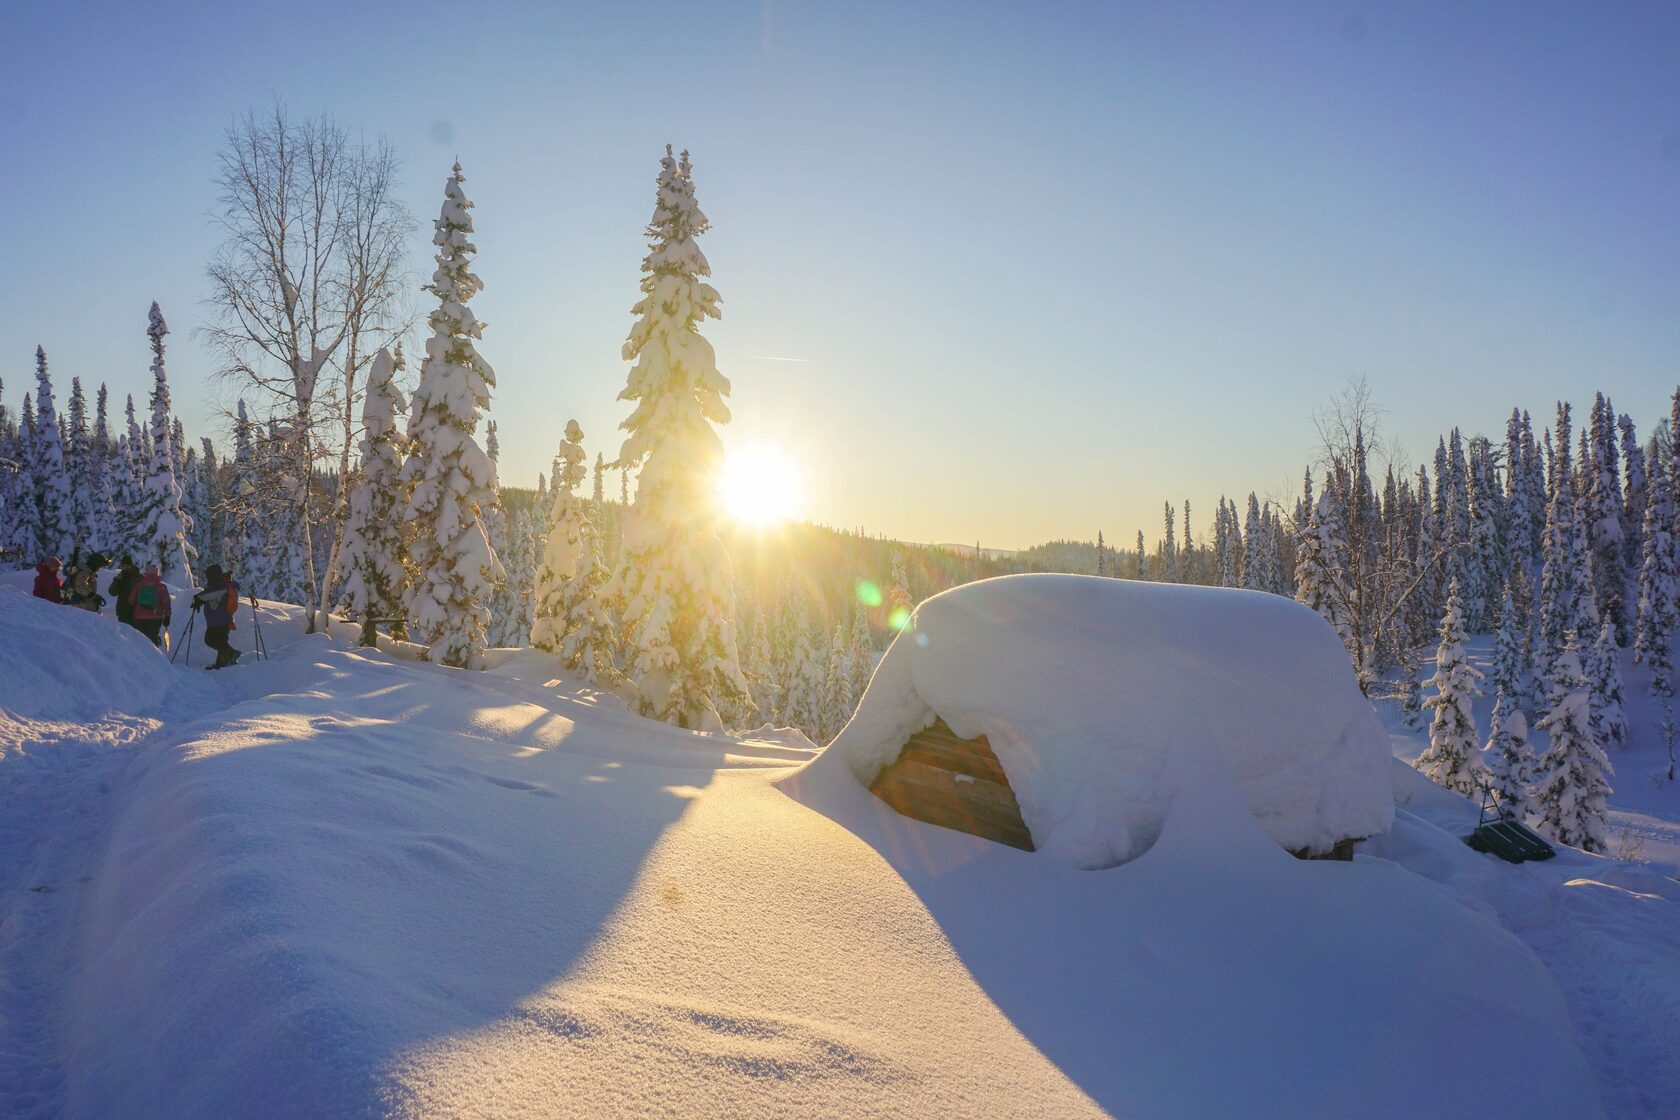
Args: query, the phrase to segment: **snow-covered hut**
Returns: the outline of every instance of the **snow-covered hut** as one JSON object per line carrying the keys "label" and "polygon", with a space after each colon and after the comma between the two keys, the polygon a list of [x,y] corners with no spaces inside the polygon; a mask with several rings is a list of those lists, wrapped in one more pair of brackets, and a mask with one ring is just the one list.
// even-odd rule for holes
{"label": "snow-covered hut", "polygon": [[884,656],[853,717],[828,750],[900,812],[1097,868],[1124,863],[1152,846],[1180,788],[1198,781],[1233,781],[1265,831],[1283,847],[1305,857],[1345,856],[1352,841],[1385,832],[1393,821],[1389,742],[1356,681],[1339,638],[1315,612],[1288,599],[1260,592],[1159,584],[1073,575],[1018,575],[962,586],[924,601]]}

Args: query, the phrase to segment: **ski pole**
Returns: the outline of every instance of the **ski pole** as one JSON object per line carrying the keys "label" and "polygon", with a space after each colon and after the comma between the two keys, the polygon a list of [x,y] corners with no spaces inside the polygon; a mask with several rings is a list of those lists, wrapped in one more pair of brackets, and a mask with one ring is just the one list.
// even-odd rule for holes
{"label": "ski pole", "polygon": [[268,656],[261,629],[257,601],[253,591],[249,596],[254,630],[254,654],[260,659],[267,660]]}

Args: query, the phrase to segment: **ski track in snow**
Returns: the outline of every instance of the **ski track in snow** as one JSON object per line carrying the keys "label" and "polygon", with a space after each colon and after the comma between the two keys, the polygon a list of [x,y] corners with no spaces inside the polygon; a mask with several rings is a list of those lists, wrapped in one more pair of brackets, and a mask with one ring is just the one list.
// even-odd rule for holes
{"label": "ski track in snow", "polygon": [[62,1014],[67,978],[74,966],[78,914],[101,858],[113,799],[130,768],[148,747],[171,741],[194,717],[222,706],[217,692],[190,680],[172,692],[152,717],[110,713],[89,722],[23,719],[0,709],[0,854],[0,1116],[13,1120],[53,1117],[61,1113],[65,1083]]}

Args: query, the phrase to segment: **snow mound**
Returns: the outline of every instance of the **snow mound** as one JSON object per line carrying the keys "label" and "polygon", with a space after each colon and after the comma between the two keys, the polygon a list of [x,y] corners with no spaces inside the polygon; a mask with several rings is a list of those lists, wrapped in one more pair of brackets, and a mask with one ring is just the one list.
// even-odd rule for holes
{"label": "snow mound", "polygon": [[968,584],[924,601],[883,658],[853,718],[829,749],[867,783],[895,759],[907,736],[941,718],[961,737],[987,736],[1009,778],[1037,847],[1081,867],[1102,868],[1132,860],[1154,844],[1175,791],[1175,755],[1207,756],[1233,777],[1264,832],[1286,849],[1325,852],[1339,840],[1381,834],[1393,821],[1388,739],[1356,683],[1339,639],[1317,614],[1293,601],[1258,592],[1167,585],[1072,575],[1017,575]]}
{"label": "snow mound", "polygon": [[26,719],[94,721],[114,712],[137,714],[153,709],[168,690],[171,678],[167,659],[138,631],[91,612],[45,602],[10,586],[0,586],[0,632],[8,637],[0,646],[0,709]]}

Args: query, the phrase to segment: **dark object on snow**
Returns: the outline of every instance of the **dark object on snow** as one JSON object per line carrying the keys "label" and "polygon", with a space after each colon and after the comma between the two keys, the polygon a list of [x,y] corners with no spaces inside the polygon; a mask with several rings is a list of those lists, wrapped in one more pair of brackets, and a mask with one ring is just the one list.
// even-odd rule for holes
{"label": "dark object on snow", "polygon": [[870,786],[871,792],[904,816],[1006,844],[1030,852],[1036,849],[1010,784],[985,735],[969,740],[959,738],[942,719],[910,737],[893,763],[882,769]]}
{"label": "dark object on snow", "polygon": [[1353,845],[1369,837],[1341,838],[1327,852],[1316,852],[1311,849],[1290,849],[1289,854],[1300,860],[1319,860],[1351,862],[1353,858]]}
{"label": "dark object on snow", "polygon": [[1466,839],[1466,843],[1474,850],[1494,855],[1507,862],[1516,864],[1530,860],[1544,860],[1552,858],[1556,853],[1550,844],[1516,819],[1508,810],[1498,805],[1491,788],[1484,787],[1484,795],[1478,826]]}

